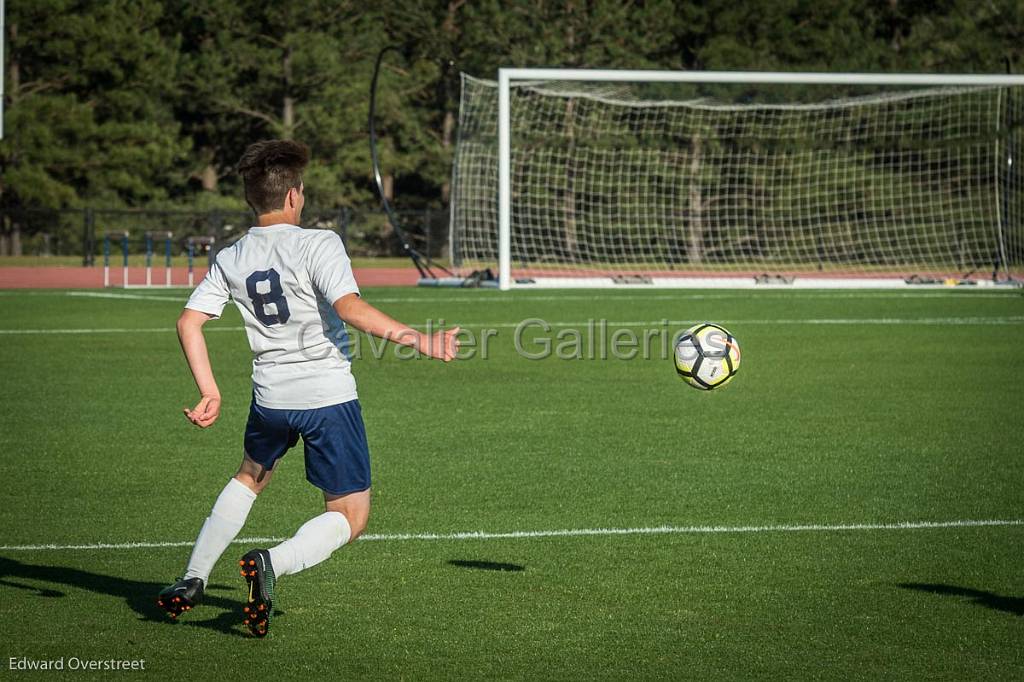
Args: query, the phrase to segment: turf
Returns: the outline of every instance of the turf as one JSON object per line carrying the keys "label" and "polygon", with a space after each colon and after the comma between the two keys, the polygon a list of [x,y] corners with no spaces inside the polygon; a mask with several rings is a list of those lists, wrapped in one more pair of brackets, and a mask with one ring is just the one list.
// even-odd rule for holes
{"label": "turf", "polygon": [[[225,402],[221,420],[207,432],[194,429],[180,413],[195,392],[172,330],[184,292],[132,292],[132,298],[98,298],[91,292],[8,292],[0,294],[0,354],[4,504],[0,506],[0,667],[20,658],[144,659],[148,674],[202,679],[259,669],[279,677],[582,679],[596,678],[729,679],[754,677],[1007,679],[1024,675],[1020,646],[1024,612],[1024,525],[937,528],[663,533],[474,539],[396,539],[395,534],[538,531],[608,528],[787,526],[1024,519],[1024,380],[1024,296],[1008,291],[849,292],[521,292],[365,290],[366,299],[411,324],[441,317],[474,331],[494,327],[488,355],[450,364],[375,356],[365,339],[355,369],[374,462],[374,507],[367,538],[317,567],[278,583],[280,612],[266,641],[246,637],[239,616],[244,587],[231,564],[249,545],[235,545],[214,572],[207,602],[177,623],[167,623],[152,603],[156,592],[180,573],[189,550],[182,546],[124,549],[16,549],[21,545],[191,541],[237,461],[248,406],[250,353],[235,310],[210,325],[209,348]],[[560,325],[604,318],[615,328],[678,330],[702,318],[722,323],[736,335],[744,352],[741,371],[729,388],[704,394],[680,383],[667,359],[589,359],[526,359],[514,351],[515,324],[529,317]],[[282,537],[320,510],[318,495],[305,481],[300,452],[291,453],[256,506],[242,535]],[[571,326],[533,327],[520,339],[529,352]]]}

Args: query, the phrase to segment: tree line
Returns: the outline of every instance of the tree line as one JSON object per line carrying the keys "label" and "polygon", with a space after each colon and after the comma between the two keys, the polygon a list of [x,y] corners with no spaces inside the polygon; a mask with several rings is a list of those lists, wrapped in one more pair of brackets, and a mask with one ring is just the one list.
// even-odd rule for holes
{"label": "tree line", "polygon": [[370,167],[367,126],[369,87],[375,58],[382,47],[393,46],[381,75],[377,116],[385,188],[400,208],[445,207],[458,118],[460,72],[493,79],[499,66],[968,73],[1002,72],[1005,61],[1018,62],[1024,47],[1024,3],[1020,0],[774,0],[770,4],[753,0],[391,0],[379,4],[342,0],[236,0],[8,0],[6,21],[4,138],[0,143],[0,210],[4,215],[0,255],[19,251],[18,222],[9,218],[20,209],[148,207],[235,210],[244,208],[234,165],[246,145],[261,138],[295,138],[310,144],[313,160],[306,176],[308,202],[323,209],[372,207],[376,202]]}

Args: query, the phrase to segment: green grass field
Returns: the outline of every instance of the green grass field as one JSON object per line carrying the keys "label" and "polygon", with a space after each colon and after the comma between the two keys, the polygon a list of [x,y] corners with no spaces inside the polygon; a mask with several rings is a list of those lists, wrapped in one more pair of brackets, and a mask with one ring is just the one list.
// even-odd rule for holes
{"label": "green grass field", "polygon": [[[250,354],[234,308],[209,326],[208,343],[224,399],[222,419],[206,432],[189,425],[180,411],[196,394],[172,329],[185,292],[0,292],[2,394],[0,542],[0,667],[15,659],[144,659],[148,675],[205,679],[251,676],[351,679],[723,679],[768,678],[1019,679],[1024,673],[1024,297],[1012,291],[517,292],[379,289],[363,291],[368,301],[413,324],[440,317],[475,331],[494,328],[487,356],[452,364],[371,356],[367,343],[355,367],[374,463],[374,508],[367,536],[309,571],[282,579],[272,633],[263,641],[245,636],[239,614],[244,592],[233,561],[251,545],[235,544],[213,573],[206,604],[172,624],[155,609],[154,594],[181,572],[196,532],[238,460],[249,399]],[[726,324],[743,346],[743,369],[728,388],[707,394],[684,386],[667,359],[525,359],[514,351],[515,323],[536,316],[558,326],[603,318],[618,326],[681,329],[691,320]],[[254,508],[242,536],[283,538],[321,509],[318,493],[305,482],[300,450],[288,455]],[[535,325],[523,341],[532,350],[567,326],[540,335]]]}

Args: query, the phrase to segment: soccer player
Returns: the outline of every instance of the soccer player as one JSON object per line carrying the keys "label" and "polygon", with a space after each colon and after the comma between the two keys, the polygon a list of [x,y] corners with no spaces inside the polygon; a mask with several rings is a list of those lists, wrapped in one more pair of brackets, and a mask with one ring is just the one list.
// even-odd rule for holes
{"label": "soccer player", "polygon": [[204,323],[219,316],[230,297],[241,313],[253,355],[253,396],[244,437],[244,453],[240,467],[220,493],[201,528],[182,579],[160,592],[157,603],[173,618],[199,604],[213,566],[241,530],[257,495],[269,484],[276,461],[302,438],[307,480],[323,492],[326,510],[300,527],[293,537],[270,549],[251,549],[239,561],[249,591],[243,621],[255,636],[265,636],[270,625],[276,580],[316,565],[364,531],[370,510],[370,463],[365,433],[347,349],[346,324],[378,337],[409,346],[430,357],[449,362],[458,353],[457,328],[426,336],[386,315],[361,299],[342,240],[332,231],[303,229],[298,226],[304,202],[302,174],[308,162],[308,148],[294,141],[263,141],[249,146],[239,163],[247,201],[257,215],[257,225],[231,246],[219,252],[207,275],[192,294],[176,325],[181,345],[200,393],[198,404],[183,413],[196,427],[209,428],[218,418],[221,402],[202,331]]}

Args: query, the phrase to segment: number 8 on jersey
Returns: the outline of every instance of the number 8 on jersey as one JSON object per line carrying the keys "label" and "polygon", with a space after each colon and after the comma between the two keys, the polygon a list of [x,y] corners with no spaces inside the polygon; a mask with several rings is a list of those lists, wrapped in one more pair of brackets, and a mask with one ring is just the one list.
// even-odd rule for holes
{"label": "number 8 on jersey", "polygon": [[[273,269],[259,271],[254,271],[246,280],[247,292],[253,304],[253,314],[266,326],[270,326],[280,323],[286,323],[290,316],[287,300],[282,289],[279,275],[277,271]],[[269,282],[269,290],[264,293],[258,290],[266,287],[258,286],[264,282]],[[268,305],[274,305],[273,313],[268,310]]]}

